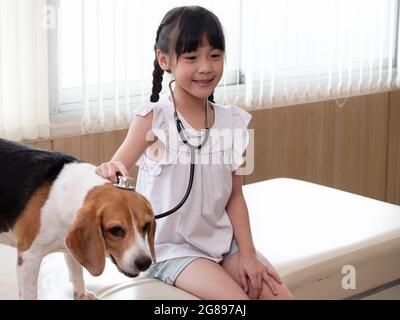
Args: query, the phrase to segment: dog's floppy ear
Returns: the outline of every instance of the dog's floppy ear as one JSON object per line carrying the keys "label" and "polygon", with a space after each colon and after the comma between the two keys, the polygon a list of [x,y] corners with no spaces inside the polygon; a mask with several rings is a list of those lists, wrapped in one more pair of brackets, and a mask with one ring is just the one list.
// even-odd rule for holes
{"label": "dog's floppy ear", "polygon": [[150,203],[147,199],[143,197],[145,203],[147,207],[148,213],[152,218],[151,223],[151,225],[147,232],[147,236],[149,245],[149,247],[151,254],[153,263],[156,263],[155,249],[154,246],[154,240],[156,228],[156,223],[155,216]]}
{"label": "dog's floppy ear", "polygon": [[156,263],[155,249],[154,246],[154,240],[156,228],[156,221],[154,217],[151,222],[151,226],[148,231],[148,241],[153,263]]}
{"label": "dog's floppy ear", "polygon": [[73,224],[70,228],[65,240],[67,248],[69,249],[74,258],[94,276],[99,276],[104,271],[105,265],[105,244],[101,228],[101,215],[89,207],[82,207],[78,212],[75,220]]}

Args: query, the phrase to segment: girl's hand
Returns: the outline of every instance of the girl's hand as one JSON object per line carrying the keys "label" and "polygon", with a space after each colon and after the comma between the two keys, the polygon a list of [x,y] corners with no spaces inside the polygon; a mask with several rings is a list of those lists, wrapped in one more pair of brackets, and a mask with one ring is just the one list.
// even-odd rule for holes
{"label": "girl's hand", "polygon": [[282,281],[278,275],[274,271],[270,269],[257,259],[256,253],[253,254],[241,254],[239,257],[239,272],[242,286],[245,291],[249,295],[250,299],[259,299],[264,281],[268,287],[275,296],[279,294],[276,288],[275,283],[282,284]]}
{"label": "girl's hand", "polygon": [[104,163],[97,167],[96,168],[96,173],[100,176],[104,178],[109,180],[114,183],[117,183],[118,181],[116,173],[119,172],[124,176],[128,176],[129,174],[127,169],[124,164],[120,161],[110,161]]}

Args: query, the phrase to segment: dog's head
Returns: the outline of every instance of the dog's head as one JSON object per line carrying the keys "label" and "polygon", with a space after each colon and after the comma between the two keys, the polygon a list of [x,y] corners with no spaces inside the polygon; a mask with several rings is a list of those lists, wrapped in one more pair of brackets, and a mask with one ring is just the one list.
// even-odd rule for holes
{"label": "dog's head", "polygon": [[91,190],[86,197],[83,206],[78,212],[74,222],[67,234],[65,241],[69,250],[76,260],[94,276],[100,275],[104,270],[107,255],[122,273],[130,277],[134,277],[149,267],[152,261],[155,262],[154,239],[156,224],[154,214],[150,204],[145,197],[136,192],[118,189],[109,184],[105,184]]}

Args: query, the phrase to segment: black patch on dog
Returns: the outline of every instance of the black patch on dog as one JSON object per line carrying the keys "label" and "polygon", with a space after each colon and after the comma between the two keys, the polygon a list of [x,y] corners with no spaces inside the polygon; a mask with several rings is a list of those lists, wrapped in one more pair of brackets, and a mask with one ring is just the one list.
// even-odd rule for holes
{"label": "black patch on dog", "polygon": [[0,232],[6,232],[13,227],[18,217],[23,211],[35,191],[45,183],[52,183],[57,177],[65,164],[76,162],[81,162],[80,160],[67,154],[31,148],[21,144],[2,139],[0,139]]}

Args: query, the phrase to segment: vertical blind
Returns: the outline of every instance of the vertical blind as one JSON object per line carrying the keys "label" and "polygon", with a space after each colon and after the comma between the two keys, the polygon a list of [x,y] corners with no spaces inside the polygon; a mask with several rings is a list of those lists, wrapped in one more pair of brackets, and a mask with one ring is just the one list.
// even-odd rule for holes
{"label": "vertical blind", "polygon": [[247,107],[254,108],[357,95],[392,89],[397,85],[395,79],[396,74],[395,65],[398,60],[396,53],[399,9],[397,0],[304,0],[300,1],[292,0],[256,0],[252,1],[243,1],[243,70],[246,78],[245,103]]}

